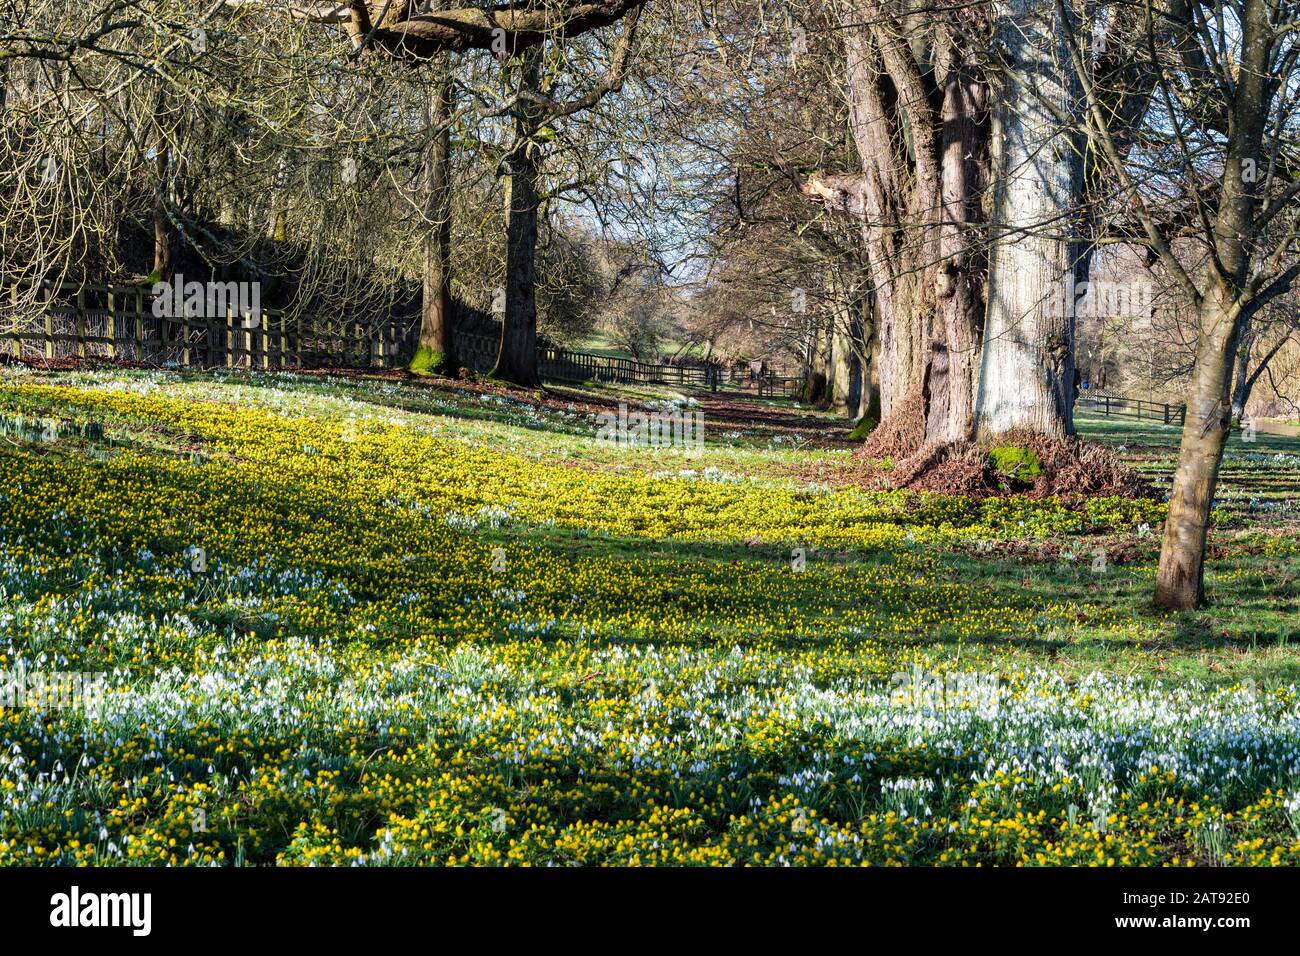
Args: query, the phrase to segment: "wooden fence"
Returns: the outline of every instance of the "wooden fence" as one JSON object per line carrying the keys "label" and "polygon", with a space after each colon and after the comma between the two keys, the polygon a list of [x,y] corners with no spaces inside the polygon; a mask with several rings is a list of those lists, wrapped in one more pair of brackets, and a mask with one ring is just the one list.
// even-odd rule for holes
{"label": "wooden fence", "polygon": [[1095,394],[1083,390],[1076,398],[1075,412],[1091,411],[1106,417],[1125,417],[1143,420],[1159,421],[1166,425],[1175,424],[1180,426],[1185,423],[1186,404],[1176,405],[1126,397]]}
{"label": "wooden fence", "polygon": [[803,389],[804,379],[800,376],[786,376],[769,373],[767,375],[761,376],[757,379],[758,396],[773,398],[797,398]]}
{"label": "wooden fence", "polygon": [[539,370],[543,377],[581,381],[589,380],[641,384],[661,384],[706,388],[715,391],[724,383],[746,382],[757,387],[758,397],[779,398],[797,398],[805,382],[801,376],[790,376],[771,371],[751,379],[745,369],[720,366],[642,363],[636,360],[612,357],[548,347],[544,347],[539,354]]}
{"label": "wooden fence", "polygon": [[706,388],[718,386],[724,371],[714,366],[645,363],[635,360],[574,351],[548,346],[539,350],[539,370],[544,377],[582,381],[597,381],[642,384],[665,384]]}
{"label": "wooden fence", "polygon": [[259,309],[256,314],[238,314],[230,307],[221,315],[157,315],[151,291],[139,286],[114,285],[52,288],[46,284],[37,292],[42,306],[35,312],[19,309],[20,290],[14,287],[0,303],[0,351],[18,358],[54,360],[67,357],[121,359],[156,364],[208,367],[240,367],[264,369],[300,366],[338,366],[367,367],[397,364],[410,354],[418,327],[414,320],[403,322],[392,319],[367,323],[324,317],[309,318],[272,308]]}

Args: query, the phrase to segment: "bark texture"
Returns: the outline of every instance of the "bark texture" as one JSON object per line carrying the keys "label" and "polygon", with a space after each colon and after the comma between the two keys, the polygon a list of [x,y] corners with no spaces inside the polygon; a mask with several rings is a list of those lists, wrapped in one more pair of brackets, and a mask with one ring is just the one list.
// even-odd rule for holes
{"label": "bark texture", "polygon": [[1204,299],[1199,310],[1200,329],[1195,365],[1187,400],[1187,414],[1165,527],[1156,588],[1156,603],[1168,608],[1185,609],[1201,605],[1205,599],[1203,572],[1209,520],[1220,466],[1230,427],[1230,388],[1238,334],[1236,312],[1226,289],[1221,287]]}
{"label": "bark texture", "polygon": [[425,223],[423,289],[420,335],[417,350],[410,367],[416,372],[456,373],[458,364],[455,356],[454,327],[450,284],[451,240],[451,121],[454,105],[450,57],[443,55],[431,68],[427,115],[429,129],[433,135],[424,160]]}
{"label": "bark texture", "polygon": [[1071,110],[1078,92],[1059,20],[1058,5],[1050,0],[1013,0],[1002,11],[996,36],[1006,67],[993,111],[992,166],[996,183],[984,342],[978,394],[977,437],[990,438],[1011,431],[1028,431],[1058,438],[1073,434],[1075,303],[1076,274],[1082,251],[1075,239],[1083,170],[1068,129],[1064,130],[1050,106]]}
{"label": "bark texture", "polygon": [[[534,386],[540,383],[537,362],[536,254],[540,205],[540,145],[533,139],[544,118],[544,109],[531,97],[519,96],[513,108],[513,141],[505,159],[506,253],[505,317],[497,362],[490,376],[523,386]],[[531,48],[520,55],[520,93],[540,89],[542,60],[540,48]]]}
{"label": "bark texture", "polygon": [[937,14],[924,42],[908,44],[884,8],[871,0],[863,0],[844,16],[844,38],[852,127],[862,173],[812,176],[803,184],[805,194],[862,221],[874,293],[873,311],[879,347],[875,357],[883,417],[887,419],[919,392],[925,396],[925,440],[944,443],[970,438],[983,316],[984,264],[978,252],[980,167],[987,159],[987,97],[984,82],[965,46],[953,14]]}

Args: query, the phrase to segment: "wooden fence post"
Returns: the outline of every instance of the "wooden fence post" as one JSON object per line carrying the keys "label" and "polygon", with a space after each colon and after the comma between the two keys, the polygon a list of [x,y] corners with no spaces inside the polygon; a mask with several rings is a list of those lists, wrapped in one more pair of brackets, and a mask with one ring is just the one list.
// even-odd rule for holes
{"label": "wooden fence post", "polygon": [[76,341],[76,351],[79,358],[85,358],[86,349],[85,340],[86,313],[85,290],[84,284],[77,290],[74,307],[74,325]]}
{"label": "wooden fence post", "polygon": [[54,357],[54,325],[51,290],[47,288],[45,290],[45,354],[47,359],[52,360]]}
{"label": "wooden fence post", "polygon": [[250,310],[247,321],[250,356],[250,368],[265,369],[265,314],[260,314],[254,317]]}
{"label": "wooden fence post", "polygon": [[143,361],[144,341],[143,312],[143,291],[137,287],[134,298],[134,316],[132,333],[134,342],[134,360]]}
{"label": "wooden fence post", "polygon": [[179,326],[180,327],[181,345],[178,363],[183,367],[187,367],[191,364],[192,356],[190,346],[191,342],[190,331],[196,319],[206,319],[207,307],[202,306],[198,315],[193,315],[187,310],[182,310]]}
{"label": "wooden fence post", "polygon": [[11,288],[11,305],[13,310],[13,314],[11,322],[11,328],[13,336],[13,357],[20,360],[22,356],[22,340],[20,336],[20,329],[18,315],[18,309],[19,289],[16,283]]}
{"label": "wooden fence post", "polygon": [[107,292],[106,336],[107,340],[107,356],[111,359],[116,358],[116,318],[117,300],[114,288],[109,286]]}
{"label": "wooden fence post", "polygon": [[218,327],[216,318],[212,313],[205,316],[203,335],[203,360],[205,368],[210,368],[216,365],[216,355],[218,351],[217,343]]}

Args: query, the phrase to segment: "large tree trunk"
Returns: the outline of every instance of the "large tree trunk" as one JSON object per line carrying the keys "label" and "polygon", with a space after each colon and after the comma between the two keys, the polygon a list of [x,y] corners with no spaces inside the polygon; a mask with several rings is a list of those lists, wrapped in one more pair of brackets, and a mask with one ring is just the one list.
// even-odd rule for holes
{"label": "large tree trunk", "polygon": [[878,345],[875,356],[883,416],[892,415],[908,395],[920,387],[926,357],[921,343],[927,340],[933,314],[926,315],[922,296],[923,278],[916,268],[922,243],[896,226],[909,219],[908,163],[897,132],[901,121],[892,100],[896,98],[870,25],[876,12],[874,4],[863,4],[862,9],[846,12],[844,38],[852,130],[862,165],[861,176],[820,178],[809,182],[805,190],[833,207],[862,220],[874,295],[873,307]]}
{"label": "large tree trunk", "polygon": [[1013,430],[1024,430],[1059,438],[1073,434],[1075,303],[1076,270],[1081,250],[1075,241],[1077,200],[1082,183],[1077,151],[1046,103],[1070,108],[1077,94],[1054,3],[1049,0],[1011,0],[999,21],[998,36],[1009,67],[993,109],[992,156],[996,183],[987,309],[977,407],[977,436],[987,439]]}
{"label": "large tree trunk", "polygon": [[933,25],[932,45],[922,52],[902,40],[887,11],[873,0],[863,0],[845,15],[844,33],[852,129],[863,168],[860,175],[811,177],[803,190],[828,205],[862,220],[871,273],[879,348],[875,355],[883,417],[914,410],[913,400],[920,395],[926,442],[945,443],[970,438],[983,311],[984,266],[978,253],[979,167],[986,154],[986,96],[982,76],[964,59],[957,25],[942,18]]}
{"label": "large tree trunk", "polygon": [[[947,408],[942,420],[932,414],[927,436],[939,441],[954,442],[970,439],[975,419],[975,404],[985,307],[983,297],[986,268],[977,248],[977,225],[980,219],[979,188],[979,166],[987,146],[988,87],[981,73],[963,58],[958,38],[947,27],[938,34],[938,63],[945,78],[941,111],[941,193],[940,264],[935,278],[939,330],[943,336],[943,353],[935,348],[935,358],[946,361]],[[932,374],[938,363],[932,361]]]}
{"label": "large tree trunk", "polygon": [[423,186],[425,193],[425,222],[423,286],[420,336],[416,352],[409,366],[412,372],[454,374],[458,368],[455,350],[451,289],[451,132],[450,125],[453,109],[453,80],[449,54],[441,54],[431,66],[431,81],[427,103],[427,123],[433,136],[424,159]]}
{"label": "large tree trunk", "polygon": [[1187,414],[1165,527],[1156,585],[1155,603],[1169,609],[1190,609],[1204,602],[1204,555],[1210,515],[1220,465],[1230,428],[1230,391],[1234,353],[1238,344],[1237,311],[1226,288],[1219,284],[1205,298],[1200,306],[1198,346],[1187,403]]}
{"label": "large tree trunk", "polygon": [[[540,147],[533,139],[541,122],[542,108],[533,100],[519,97],[513,109],[513,142],[506,159],[506,310],[497,362],[490,376],[523,386],[534,386],[540,383],[537,364],[535,269],[540,203]],[[521,54],[520,91],[539,91],[541,76],[541,47],[532,47]]]}

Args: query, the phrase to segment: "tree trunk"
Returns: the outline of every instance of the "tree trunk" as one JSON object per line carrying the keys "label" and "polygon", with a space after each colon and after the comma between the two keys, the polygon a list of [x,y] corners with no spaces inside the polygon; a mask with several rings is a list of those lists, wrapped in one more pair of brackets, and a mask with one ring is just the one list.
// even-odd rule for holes
{"label": "tree trunk", "polygon": [[940,263],[934,280],[937,300],[936,335],[943,337],[943,347],[932,350],[930,383],[941,362],[946,366],[945,407],[932,407],[927,426],[927,438],[942,442],[968,441],[973,431],[984,313],[985,266],[974,245],[981,214],[979,199],[979,165],[987,146],[988,89],[982,74],[966,60],[950,25],[940,32],[939,64],[944,80],[941,113],[940,197],[942,202],[940,232]]}
{"label": "tree trunk", "polygon": [[[287,238],[287,207],[289,194],[288,183],[288,160],[284,154],[278,158],[276,174],[273,178],[272,214],[269,226],[269,236],[272,241],[283,244]],[[233,224],[233,210],[230,217]]]}
{"label": "tree trunk", "polygon": [[1204,561],[1210,514],[1221,461],[1230,428],[1230,397],[1233,363],[1244,323],[1261,303],[1241,300],[1253,259],[1250,238],[1258,235],[1256,186],[1242,172],[1261,155],[1270,97],[1269,68],[1273,30],[1268,5],[1262,0],[1246,0],[1242,5],[1242,32],[1230,131],[1212,236],[1215,254],[1207,267],[1206,291],[1198,302],[1198,340],[1177,471],[1174,477],[1156,581],[1155,602],[1168,609],[1193,609],[1204,602]]}
{"label": "tree trunk", "polygon": [[154,243],[153,270],[161,282],[168,282],[171,277],[173,265],[172,231],[166,209],[166,199],[169,187],[168,178],[168,153],[165,143],[161,138],[155,159],[156,193],[153,215],[153,229]]}
{"label": "tree trunk", "polygon": [[875,357],[877,348],[877,338],[870,299],[865,299],[860,310],[861,323],[858,356],[860,369],[859,376],[860,384],[854,416],[854,421],[860,423],[865,419],[869,419],[872,427],[879,423],[881,412],[881,395],[877,378]]}
{"label": "tree trunk", "polygon": [[1251,332],[1248,322],[1240,333],[1240,339],[1235,356],[1234,384],[1232,389],[1231,416],[1232,422],[1240,423],[1244,419],[1246,407],[1254,381],[1249,370],[1249,359],[1251,351]]}
{"label": "tree trunk", "polygon": [[1238,340],[1237,311],[1226,288],[1220,284],[1201,302],[1198,346],[1187,403],[1187,414],[1164,532],[1154,600],[1160,606],[1171,609],[1192,609],[1204,602],[1204,557],[1210,514],[1222,456],[1230,430],[1229,397],[1233,359]]}
{"label": "tree trunk", "polygon": [[993,174],[996,180],[987,309],[977,407],[977,436],[985,439],[1018,429],[1060,438],[1073,434],[1075,303],[1076,270],[1081,252],[1075,241],[1077,201],[1082,183],[1078,153],[1045,102],[1067,106],[1076,101],[1075,83],[1054,3],[1049,0],[1011,0],[1000,19],[998,36],[1010,68],[993,109]]}
{"label": "tree trunk", "polygon": [[[506,159],[506,267],[505,312],[498,360],[490,376],[523,386],[537,386],[540,382],[537,365],[535,270],[540,202],[540,147],[532,138],[539,128],[542,109],[537,103],[520,97],[513,108],[513,142]],[[541,47],[533,47],[520,54],[520,91],[539,89],[541,76]]]}
{"label": "tree trunk", "polygon": [[837,310],[833,321],[830,370],[830,408],[837,413],[847,417],[854,403],[858,364],[853,343],[853,338],[856,330],[853,309]]}
{"label": "tree trunk", "polygon": [[821,406],[827,402],[832,371],[832,353],[833,315],[826,315],[823,320],[820,314],[812,324],[809,357],[809,367],[805,382],[806,391],[804,397],[805,404]]}
{"label": "tree trunk", "polygon": [[862,165],[861,175],[810,177],[803,192],[862,221],[873,290],[873,311],[879,342],[875,357],[883,417],[914,410],[913,397],[921,395],[925,441],[943,443],[968,439],[973,425],[975,384],[982,329],[984,266],[975,244],[980,216],[979,169],[985,157],[987,96],[980,73],[963,58],[959,23],[940,15],[931,54],[924,54],[901,40],[886,11],[873,0],[860,0],[844,14],[844,40],[852,131]]}
{"label": "tree trunk", "polygon": [[169,168],[170,147],[162,125],[167,103],[164,91],[160,88],[156,96],[155,115],[155,201],[153,211],[154,254],[153,261],[153,271],[163,283],[171,280],[174,263],[172,230],[167,211],[166,205],[171,189],[171,176]]}
{"label": "tree trunk", "polygon": [[870,26],[876,11],[873,4],[845,10],[844,39],[852,132],[863,169],[860,176],[815,178],[805,185],[805,191],[832,207],[862,221],[873,290],[873,313],[878,344],[874,356],[883,416],[889,416],[921,382],[925,357],[922,342],[928,340],[933,312],[927,315],[923,295],[923,243],[903,234],[902,222],[915,222],[907,180],[908,164],[894,131],[902,124],[893,101],[896,95],[885,79],[886,67]]}
{"label": "tree trunk", "polygon": [[424,159],[425,221],[423,290],[420,334],[417,349],[409,367],[412,372],[425,373],[456,374],[459,364],[455,356],[454,323],[450,285],[451,237],[451,122],[454,94],[450,55],[442,54],[431,66],[431,77],[427,103],[427,123],[433,136]]}

